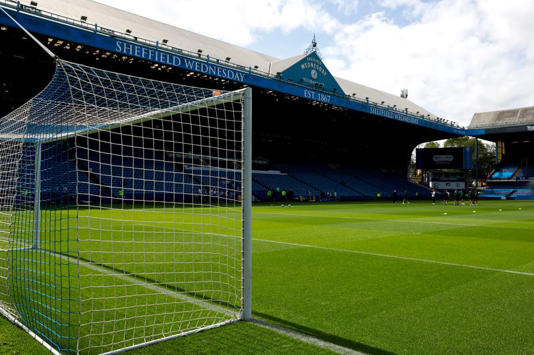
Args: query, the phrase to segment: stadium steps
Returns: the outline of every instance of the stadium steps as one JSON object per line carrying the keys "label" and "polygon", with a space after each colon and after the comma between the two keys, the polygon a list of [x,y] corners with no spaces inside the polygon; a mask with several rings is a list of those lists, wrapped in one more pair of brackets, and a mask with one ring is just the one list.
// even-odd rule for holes
{"label": "stadium steps", "polygon": [[384,188],[384,184],[380,185],[373,182],[374,181],[375,181],[370,175],[366,174],[366,178],[365,179],[360,176],[356,175],[356,173],[355,172],[351,172],[349,176],[354,179],[362,183],[363,184],[367,185],[373,189],[371,190],[375,190],[379,191]]}
{"label": "stadium steps", "polygon": [[488,181],[499,181],[514,180],[519,173],[521,169],[517,165],[509,163],[501,163],[489,176]]}
{"label": "stadium steps", "polygon": [[316,191],[320,192],[324,192],[324,191],[308,182],[301,179],[293,175],[287,175],[289,176],[297,181],[298,181],[303,184],[310,187],[311,188]]}
{"label": "stadium steps", "polygon": [[518,191],[512,188],[493,188],[489,187],[491,188],[487,188],[483,191],[482,192],[479,197],[485,199],[483,198],[492,199],[506,199],[514,193]]}
{"label": "stadium steps", "polygon": [[[368,196],[363,192],[355,188],[352,184],[350,185],[346,183],[343,183],[344,180],[338,180],[334,178],[329,174],[326,174],[319,171],[317,171],[317,173],[325,178],[330,180],[335,183],[348,189],[351,190],[360,195],[361,198],[364,198]],[[345,175],[344,175],[343,177],[349,177]],[[342,177],[339,174],[338,177]]]}
{"label": "stadium steps", "polygon": [[[389,197],[393,190],[397,190],[400,194],[402,190],[396,183],[392,182],[390,177],[385,177],[378,174],[378,172],[373,172],[373,173],[361,170],[362,171],[352,171],[350,175],[351,177],[364,183],[372,187],[373,191],[381,192],[383,198]],[[369,196],[374,198],[376,192],[372,192]],[[375,181],[380,181],[380,183],[376,183]],[[405,182],[404,185],[405,185],[409,182]]]}
{"label": "stadium steps", "polygon": [[201,185],[201,182],[194,174],[190,173],[187,172],[183,164],[175,162],[172,163],[173,167],[183,174],[188,177],[193,181],[193,184],[196,184]]}
{"label": "stadium steps", "polygon": [[111,189],[103,184],[97,174],[95,174],[89,171],[88,167],[83,163],[81,159],[76,159],[76,163],[79,170],[85,172],[89,179],[89,181],[96,185],[100,190],[101,197],[102,196],[112,196],[112,194]]}
{"label": "stadium steps", "polygon": [[[377,188],[381,186],[377,184],[372,180],[377,178],[376,173],[372,173],[362,170],[358,170],[352,169],[347,171],[347,174],[351,177],[355,179],[363,182],[373,187],[373,188]],[[366,177],[362,178],[362,175]]]}
{"label": "stadium steps", "polygon": [[252,194],[259,200],[263,200],[267,198],[267,192],[271,189],[256,179],[253,173],[252,184]]}
{"label": "stadium steps", "polygon": [[372,186],[378,191],[381,192],[382,198],[391,198],[393,190],[396,190],[400,196],[404,190],[408,190],[409,194],[413,196],[417,193],[419,197],[426,198],[430,197],[431,189],[427,187],[416,184],[398,176],[389,174],[376,170],[356,169],[349,170],[354,178],[359,179]]}
{"label": "stadium steps", "polygon": [[264,184],[256,178],[254,177],[254,173],[253,176],[252,180],[253,184],[255,184],[259,185],[259,189],[258,186],[256,186],[253,187],[253,191],[267,191],[271,188]]}
{"label": "stadium steps", "polygon": [[306,183],[301,181],[290,175],[286,174],[273,174],[261,173],[257,172],[253,174],[253,180],[260,182],[262,186],[266,186],[268,190],[275,191],[277,186],[278,187],[282,188],[280,189],[291,190],[294,192],[295,197],[300,196],[306,197],[309,194],[307,193],[316,194],[320,193],[320,190]]}
{"label": "stadium steps", "polygon": [[338,183],[334,180],[327,178],[316,171],[320,170],[320,165],[314,164],[301,164],[299,165],[281,165],[280,168],[287,171],[290,176],[296,179],[322,193],[326,193],[337,194],[338,199],[356,199],[363,198],[361,194],[345,186]]}
{"label": "stadium steps", "polygon": [[533,178],[534,180],[534,167],[528,166],[523,169],[523,175],[527,178],[532,180]]}
{"label": "stadium steps", "polygon": [[521,174],[523,170],[522,168],[518,168],[514,173],[511,178],[512,179],[516,179],[518,175],[520,175]]}

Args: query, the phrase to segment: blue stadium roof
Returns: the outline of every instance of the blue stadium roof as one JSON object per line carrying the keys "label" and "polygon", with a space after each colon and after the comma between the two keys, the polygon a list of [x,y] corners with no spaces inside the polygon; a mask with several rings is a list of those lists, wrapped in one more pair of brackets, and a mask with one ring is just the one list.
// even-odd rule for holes
{"label": "blue stadium roof", "polygon": [[[90,46],[106,51],[143,59],[157,63],[242,83],[374,115],[430,128],[457,135],[472,134],[483,134],[484,130],[471,129],[467,131],[456,123],[437,117],[409,100],[344,79],[332,76],[318,55],[312,52],[283,60],[185,30],[88,0],[39,0],[38,7],[32,6],[28,0],[18,2],[5,0],[0,5],[16,18],[24,27],[33,32]],[[16,27],[9,18],[0,11],[0,24]]]}

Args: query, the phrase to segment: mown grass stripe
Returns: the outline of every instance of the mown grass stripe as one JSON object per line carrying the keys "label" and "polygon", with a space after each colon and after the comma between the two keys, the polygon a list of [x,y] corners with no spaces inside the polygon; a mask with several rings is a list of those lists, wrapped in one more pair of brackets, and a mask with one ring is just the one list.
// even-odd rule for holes
{"label": "mown grass stripe", "polygon": [[[406,219],[386,219],[379,221],[382,223],[416,223],[436,225],[458,226],[461,227],[475,227],[483,225],[489,225],[493,228],[500,228],[507,229],[510,227],[504,226],[500,226],[490,223],[489,224],[487,220],[483,220],[482,223],[471,223],[473,224],[451,222],[447,222],[429,221],[411,218]],[[288,216],[308,218],[327,218],[334,219],[353,220],[357,221],[362,220],[369,220],[370,216],[355,217],[357,216],[337,216],[318,214],[306,214],[290,213],[268,212],[256,212],[255,210],[254,214],[277,215],[284,216]],[[513,227],[519,229],[531,230],[531,228],[522,228],[515,226]],[[494,222],[496,223],[506,222],[498,220]],[[439,218],[434,216],[435,217],[424,217],[427,218]],[[452,216],[452,218],[458,217],[460,216]]]}
{"label": "mown grass stripe", "polygon": [[263,239],[253,238],[254,241],[278,244],[292,246],[305,248],[309,248],[332,251],[357,254],[371,256],[402,260],[415,262],[436,264],[457,267],[479,270],[483,271],[504,273],[534,277],[534,273],[525,272],[487,267],[465,264],[434,260],[409,257],[387,254],[369,252],[358,250],[343,249],[326,247],[314,245],[295,243]]}
{"label": "mown grass stripe", "polygon": [[[78,262],[82,266],[97,272],[112,276],[135,285],[138,285],[159,293],[174,297],[182,300],[210,310],[232,316],[237,317],[237,313],[234,311],[200,299],[202,297],[181,289],[180,292],[177,287],[163,283],[159,283],[154,280],[138,275],[123,271],[119,269],[111,268],[105,265],[101,265],[85,260],[82,258],[77,258],[62,254],[56,253],[51,253],[66,261],[74,263]],[[214,300],[210,300],[208,301],[217,302]]]}
{"label": "mown grass stripe", "polygon": [[278,325],[255,319],[253,319],[252,322],[258,325],[276,332],[300,341],[320,347],[334,352],[339,354],[352,355],[362,355],[365,354],[336,344],[325,341],[309,335],[298,332],[294,330],[283,327]]}

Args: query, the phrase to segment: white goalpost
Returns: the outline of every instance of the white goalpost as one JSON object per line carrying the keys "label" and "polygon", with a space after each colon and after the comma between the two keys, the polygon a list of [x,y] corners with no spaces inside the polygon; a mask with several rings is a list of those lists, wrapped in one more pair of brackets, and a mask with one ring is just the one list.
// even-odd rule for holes
{"label": "white goalpost", "polygon": [[56,353],[110,353],[141,346],[244,319],[251,319],[251,105],[251,88],[228,92],[180,85],[116,73],[57,59],[54,78],[41,93],[0,120],[0,311]]}

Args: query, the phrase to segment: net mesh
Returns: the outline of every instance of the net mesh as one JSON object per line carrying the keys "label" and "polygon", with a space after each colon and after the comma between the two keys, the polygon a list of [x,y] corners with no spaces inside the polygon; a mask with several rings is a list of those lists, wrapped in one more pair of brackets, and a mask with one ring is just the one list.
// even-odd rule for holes
{"label": "net mesh", "polygon": [[0,129],[0,306],[61,352],[101,353],[136,345],[232,321],[239,318],[242,310],[242,247],[243,91],[223,92],[168,83],[115,73],[59,60],[52,81],[39,95],[1,120]]}

